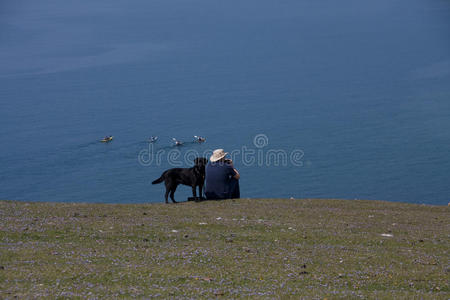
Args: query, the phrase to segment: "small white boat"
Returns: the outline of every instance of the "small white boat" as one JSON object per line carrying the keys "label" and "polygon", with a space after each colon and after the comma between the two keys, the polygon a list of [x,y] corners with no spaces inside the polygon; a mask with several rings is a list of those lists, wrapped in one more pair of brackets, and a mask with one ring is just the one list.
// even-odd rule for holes
{"label": "small white boat", "polygon": [[153,143],[157,141],[158,139],[158,137],[156,136],[151,136],[148,141],[151,143]]}
{"label": "small white boat", "polygon": [[108,136],[100,140],[101,142],[105,143],[109,142],[113,140],[113,136]]}
{"label": "small white boat", "polygon": [[196,134],[194,137],[196,142],[201,143],[205,142],[206,140],[206,138],[200,136],[196,136]]}
{"label": "small white boat", "polygon": [[183,145],[183,142],[180,141],[174,138],[172,138],[173,142],[174,140],[175,146],[179,146]]}

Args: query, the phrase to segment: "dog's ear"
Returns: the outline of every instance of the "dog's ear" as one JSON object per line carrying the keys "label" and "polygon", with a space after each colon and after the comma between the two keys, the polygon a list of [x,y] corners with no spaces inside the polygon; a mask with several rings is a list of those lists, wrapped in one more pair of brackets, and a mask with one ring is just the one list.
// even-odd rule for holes
{"label": "dog's ear", "polygon": [[208,160],[206,158],[202,157],[200,158],[198,158],[199,163],[206,166],[206,165],[208,162]]}
{"label": "dog's ear", "polygon": [[206,166],[206,165],[208,162],[208,160],[206,158],[202,157],[198,157],[194,159],[194,163],[195,165]]}

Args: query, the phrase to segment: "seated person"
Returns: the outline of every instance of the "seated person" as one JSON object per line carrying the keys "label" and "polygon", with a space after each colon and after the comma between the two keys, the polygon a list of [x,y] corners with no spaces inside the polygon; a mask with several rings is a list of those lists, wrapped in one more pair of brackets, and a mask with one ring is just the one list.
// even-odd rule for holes
{"label": "seated person", "polygon": [[210,160],[206,167],[205,184],[205,195],[208,200],[231,199],[240,197],[239,182],[240,175],[237,170],[233,166],[231,159],[224,159],[227,154],[223,149],[216,149],[210,159]]}

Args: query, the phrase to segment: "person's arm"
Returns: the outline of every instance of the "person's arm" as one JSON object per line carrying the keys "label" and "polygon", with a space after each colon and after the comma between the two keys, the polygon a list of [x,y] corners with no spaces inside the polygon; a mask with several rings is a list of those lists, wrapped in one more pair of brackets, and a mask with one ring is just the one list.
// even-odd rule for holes
{"label": "person's arm", "polygon": [[233,161],[231,159],[227,159],[226,161],[232,169],[234,171],[233,174],[234,172],[233,178],[237,179],[238,180],[240,179],[240,175],[238,171],[234,168]]}
{"label": "person's arm", "polygon": [[234,172],[236,173],[233,177],[238,180],[240,179],[240,175],[238,171],[234,168]]}

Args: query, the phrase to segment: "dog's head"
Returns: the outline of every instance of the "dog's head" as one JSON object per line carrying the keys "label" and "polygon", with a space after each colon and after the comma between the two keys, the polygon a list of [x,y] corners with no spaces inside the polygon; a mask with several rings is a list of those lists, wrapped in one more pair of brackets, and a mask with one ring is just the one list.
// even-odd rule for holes
{"label": "dog's head", "polygon": [[194,172],[200,177],[197,177],[202,179],[200,180],[204,180],[205,174],[206,164],[207,166],[208,160],[205,158],[199,157],[195,159],[194,160],[195,165],[194,168]]}
{"label": "dog's head", "polygon": [[198,157],[194,159],[194,162],[195,166],[205,167],[207,165],[208,161],[206,158],[202,157]]}

